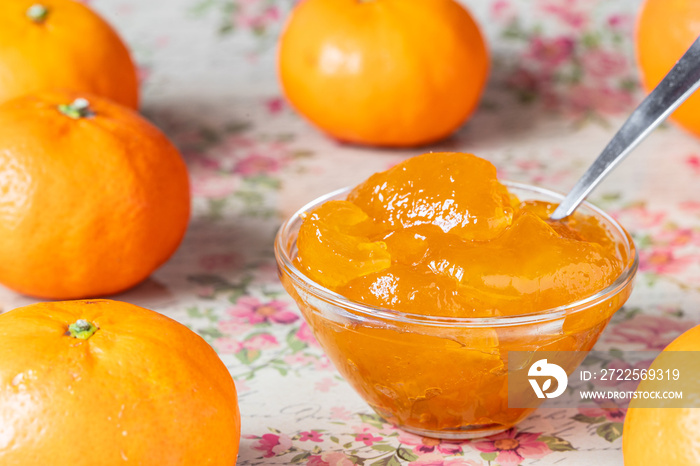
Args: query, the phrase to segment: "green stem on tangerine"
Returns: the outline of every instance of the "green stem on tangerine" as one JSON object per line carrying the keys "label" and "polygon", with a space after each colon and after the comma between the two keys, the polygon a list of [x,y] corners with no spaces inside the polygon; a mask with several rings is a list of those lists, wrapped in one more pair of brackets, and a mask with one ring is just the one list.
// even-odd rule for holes
{"label": "green stem on tangerine", "polygon": [[74,323],[69,325],[69,329],[70,336],[77,339],[86,340],[90,338],[98,329],[96,325],[84,319],[79,319]]}
{"label": "green stem on tangerine", "polygon": [[37,23],[41,23],[45,21],[48,16],[50,10],[46,6],[39,4],[34,4],[27,9],[26,14],[33,22]]}
{"label": "green stem on tangerine", "polygon": [[91,108],[89,103],[86,99],[82,98],[77,98],[70,104],[62,104],[58,106],[59,111],[70,118],[77,119],[91,117],[95,115]]}

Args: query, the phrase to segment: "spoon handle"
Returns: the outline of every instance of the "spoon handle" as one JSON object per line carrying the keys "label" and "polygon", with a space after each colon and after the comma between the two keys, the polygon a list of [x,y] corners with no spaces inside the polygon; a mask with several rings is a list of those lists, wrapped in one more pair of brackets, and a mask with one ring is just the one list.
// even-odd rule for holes
{"label": "spoon handle", "polygon": [[690,47],[664,78],[632,113],[598,157],[563,200],[551,216],[551,220],[558,220],[569,216],[599,183],[648,135],[700,86],[700,36]]}

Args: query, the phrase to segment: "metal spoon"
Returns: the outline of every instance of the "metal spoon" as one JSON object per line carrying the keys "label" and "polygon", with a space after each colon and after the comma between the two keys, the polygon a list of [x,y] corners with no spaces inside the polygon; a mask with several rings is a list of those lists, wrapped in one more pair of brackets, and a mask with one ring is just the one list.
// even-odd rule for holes
{"label": "metal spoon", "polygon": [[676,64],[656,87],[632,113],[598,157],[567,195],[550,217],[551,220],[560,220],[570,215],[589,194],[630,152],[700,86],[700,37],[698,37]]}

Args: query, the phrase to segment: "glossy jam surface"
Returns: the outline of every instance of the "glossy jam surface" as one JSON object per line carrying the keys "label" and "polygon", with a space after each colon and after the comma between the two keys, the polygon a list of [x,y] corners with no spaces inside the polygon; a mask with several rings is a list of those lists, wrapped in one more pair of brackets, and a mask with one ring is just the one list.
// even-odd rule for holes
{"label": "glossy jam surface", "polygon": [[[620,276],[630,255],[596,218],[578,214],[563,222],[551,223],[546,219],[555,206],[539,201],[521,201],[497,180],[494,166],[472,155],[447,153],[417,156],[383,173],[376,174],[350,192],[346,200],[331,200],[304,214],[297,238],[296,266],[313,281],[356,302],[410,314],[456,318],[489,318],[532,314],[558,306],[565,306],[603,290]],[[533,410],[508,407],[508,355],[510,351],[589,351],[614,312],[623,304],[631,290],[631,284],[580,312],[510,325],[423,325],[419,319],[355,317],[351,309],[334,307],[300,292],[283,273],[283,282],[297,302],[322,346],[343,376],[377,412],[400,427],[419,434],[448,438],[467,438],[486,435],[513,426]]]}
{"label": "glossy jam surface", "polygon": [[571,303],[596,293],[612,283],[622,270],[622,261],[607,230],[594,218],[576,215],[563,222],[547,221],[553,206],[537,201],[520,202],[496,179],[496,170],[489,162],[468,154],[444,153],[415,157],[385,172],[375,174],[351,192],[346,201],[330,201],[308,214],[299,232],[297,266],[314,281],[355,301],[409,313],[461,317],[485,317],[527,314]]}

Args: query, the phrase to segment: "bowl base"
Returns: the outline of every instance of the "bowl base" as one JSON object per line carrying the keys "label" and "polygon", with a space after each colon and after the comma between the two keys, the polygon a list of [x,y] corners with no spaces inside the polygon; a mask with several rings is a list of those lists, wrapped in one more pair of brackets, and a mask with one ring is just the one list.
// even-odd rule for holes
{"label": "bowl base", "polygon": [[398,425],[397,427],[407,432],[424,437],[429,437],[447,440],[467,440],[486,437],[506,431],[510,427],[505,427],[499,424],[489,424],[487,425],[470,426],[461,430],[438,431],[430,430],[426,430],[418,428]]}

